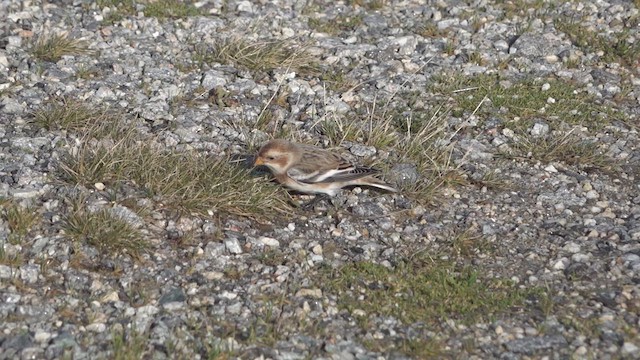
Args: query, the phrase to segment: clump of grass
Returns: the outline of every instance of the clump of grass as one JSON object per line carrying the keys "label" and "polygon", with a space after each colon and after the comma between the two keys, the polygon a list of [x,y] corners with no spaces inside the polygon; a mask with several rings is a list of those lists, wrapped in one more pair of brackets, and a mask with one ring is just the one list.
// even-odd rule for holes
{"label": "clump of grass", "polygon": [[488,250],[489,245],[486,239],[474,228],[469,228],[452,232],[450,239],[453,250],[459,255],[465,257],[473,256],[480,252]]}
{"label": "clump of grass", "polygon": [[[317,123],[319,132],[326,137],[332,146],[339,146],[346,141],[365,144],[376,148],[390,151],[393,160],[415,164],[420,175],[420,179],[414,184],[403,186],[402,191],[420,200],[429,200],[439,188],[466,182],[462,177],[462,172],[458,170],[459,165],[454,165],[452,160],[453,144],[446,138],[445,134],[448,111],[417,109],[410,111],[403,111],[391,108],[389,99],[385,103],[379,104],[375,103],[370,106],[365,116],[359,115],[343,117],[339,116],[329,116]],[[391,160],[378,164],[371,164],[387,170]],[[405,100],[408,96],[406,93],[401,95]]]}
{"label": "clump of grass", "polygon": [[15,244],[21,244],[25,238],[36,223],[39,217],[34,208],[21,206],[13,201],[8,199],[0,199],[0,204],[1,208],[0,212],[0,216],[7,224],[10,233],[8,237],[9,242]]}
{"label": "clump of grass", "polygon": [[350,78],[343,70],[337,69],[332,69],[334,70],[324,72],[320,77],[323,82],[325,83],[327,88],[333,91],[340,92],[346,92],[353,89],[358,86],[358,82]]}
{"label": "clump of grass", "polygon": [[91,53],[86,42],[78,39],[70,39],[67,34],[61,33],[55,34],[42,34],[32,47],[31,52],[34,57],[40,60],[52,62],[56,62],[66,55],[83,55]]}
{"label": "clump of grass", "polygon": [[[193,152],[176,153],[167,151],[148,138],[143,137],[134,128],[115,123],[103,123],[86,131],[80,145],[67,153],[61,160],[58,175],[63,181],[72,184],[81,184],[89,187],[98,182],[112,186],[122,183],[130,183],[149,196],[176,210],[187,213],[207,214],[211,212],[252,217],[269,217],[287,209],[285,191],[261,178],[252,177],[249,170],[230,163],[227,158],[216,158],[206,157]],[[115,136],[101,138],[105,126],[110,129],[114,127],[123,129]]]}
{"label": "clump of grass", "polygon": [[33,113],[33,122],[40,127],[49,131],[56,130],[79,131],[99,121],[105,121],[105,117],[106,113],[88,105],[84,102],[73,98],[59,98],[47,102]]}
{"label": "clump of grass", "polygon": [[547,136],[536,137],[526,133],[521,133],[510,146],[515,152],[506,156],[517,157],[532,158],[543,163],[556,162],[562,162],[569,165],[606,171],[610,171],[616,166],[616,162],[604,153],[597,143],[592,141],[588,141],[575,135],[573,130],[565,133],[555,132]]}
{"label": "clump of grass", "polygon": [[396,142],[397,134],[388,121],[384,121],[378,122],[377,119],[371,118],[370,121],[350,118],[341,118],[336,116],[332,116],[328,119],[321,121],[320,131],[329,141],[332,146],[338,146],[346,141],[360,143],[380,149],[389,147]]}
{"label": "clump of grass", "polygon": [[418,26],[415,31],[418,34],[426,38],[445,38],[449,34],[450,30],[448,29],[439,29],[436,23],[430,22],[423,25]]}
{"label": "clump of grass", "polygon": [[82,64],[77,67],[76,74],[76,78],[79,79],[87,79],[94,78],[100,75],[100,71],[97,68],[83,65]]}
{"label": "clump of grass", "polygon": [[477,111],[481,114],[490,114],[504,118],[507,122],[526,128],[532,125],[534,119],[539,118],[548,119],[550,123],[559,118],[566,123],[593,127],[597,129],[607,125],[613,119],[623,120],[623,115],[606,106],[598,104],[593,96],[581,91],[571,84],[563,81],[550,79],[541,80],[537,79],[526,79],[506,85],[500,82],[500,78],[494,75],[480,75],[468,77],[461,75],[453,75],[435,79],[431,88],[433,92],[449,96],[454,100],[453,114],[460,117]]}
{"label": "clump of grass", "polygon": [[195,61],[199,63],[210,63],[217,62],[225,64],[230,64],[242,67],[251,71],[260,72],[271,71],[279,68],[288,69],[303,75],[311,75],[318,74],[319,70],[318,64],[315,58],[302,48],[295,48],[293,44],[287,40],[269,41],[248,41],[240,37],[228,37],[218,40],[210,49],[205,49],[200,47],[196,48]]}
{"label": "clump of grass", "polygon": [[318,123],[320,132],[326,137],[332,145],[339,146],[345,141],[355,142],[360,143],[380,149],[395,146],[398,136],[394,123],[393,113],[387,112],[386,106],[380,111],[375,110],[378,105],[374,102],[366,114],[358,113],[353,116],[344,117],[336,115],[330,115]]}
{"label": "clump of grass", "polygon": [[344,121],[343,119],[336,117],[331,117],[331,118],[323,120],[320,125],[320,131],[329,141],[332,146],[338,146],[345,141],[349,141],[356,142],[361,140],[362,128],[352,121]]}
{"label": "clump of grass", "polygon": [[102,209],[95,211],[91,211],[84,206],[80,201],[76,201],[73,205],[73,209],[64,219],[63,228],[67,237],[76,242],[81,243],[86,243],[97,248],[100,252],[114,255],[121,254],[127,254],[136,258],[149,248],[149,244],[144,237],[140,230],[108,209]]}
{"label": "clump of grass", "polygon": [[24,262],[24,258],[23,258],[22,254],[18,253],[11,254],[7,253],[3,242],[0,242],[0,264],[12,267],[17,267],[21,266]]}
{"label": "clump of grass", "polygon": [[148,3],[145,7],[144,12],[146,16],[159,18],[163,19],[167,18],[174,19],[203,15],[203,12],[189,3],[181,2],[173,0],[157,0]]}
{"label": "clump of grass", "polygon": [[148,334],[140,334],[134,329],[127,334],[124,330],[117,331],[115,330],[111,332],[112,343],[113,359],[118,360],[130,360],[141,359],[147,351],[147,348],[150,344]]}
{"label": "clump of grass", "polygon": [[399,138],[394,148],[396,155],[399,159],[408,159],[415,164],[420,175],[418,182],[403,190],[418,199],[429,200],[439,188],[466,183],[458,166],[453,163],[453,143],[445,136],[446,122],[449,111],[442,111],[439,107],[430,114],[425,111],[418,111],[406,116],[395,115],[396,126],[400,132]]}

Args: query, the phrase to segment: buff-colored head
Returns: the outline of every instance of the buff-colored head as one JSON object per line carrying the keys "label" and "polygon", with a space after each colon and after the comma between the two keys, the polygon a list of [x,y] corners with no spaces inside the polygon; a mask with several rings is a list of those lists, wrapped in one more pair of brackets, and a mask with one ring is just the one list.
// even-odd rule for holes
{"label": "buff-colored head", "polygon": [[299,154],[299,150],[296,145],[285,140],[277,139],[268,142],[260,148],[254,162],[254,166],[263,165],[269,168],[273,173],[284,173],[296,159]]}

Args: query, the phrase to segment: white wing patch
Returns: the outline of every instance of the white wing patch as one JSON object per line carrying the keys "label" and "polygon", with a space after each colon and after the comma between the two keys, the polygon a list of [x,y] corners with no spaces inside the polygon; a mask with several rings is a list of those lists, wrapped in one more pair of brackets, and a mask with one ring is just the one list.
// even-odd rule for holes
{"label": "white wing patch", "polygon": [[305,172],[300,170],[300,169],[293,167],[294,168],[290,168],[287,172],[287,175],[291,178],[297,181],[308,181],[308,179],[312,178],[318,175],[319,171],[309,172]]}
{"label": "white wing patch", "polygon": [[340,177],[340,175],[346,175],[351,173],[355,170],[355,166],[342,169],[334,169],[323,171],[315,171],[310,173],[306,173],[296,168],[292,168],[288,170],[287,175],[293,179],[297,181],[308,183],[317,183],[322,182],[333,177]]}

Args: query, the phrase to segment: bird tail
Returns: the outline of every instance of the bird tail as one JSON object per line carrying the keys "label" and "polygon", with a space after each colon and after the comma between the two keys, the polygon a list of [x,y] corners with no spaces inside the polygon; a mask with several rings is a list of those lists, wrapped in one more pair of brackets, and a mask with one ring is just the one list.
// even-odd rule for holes
{"label": "bird tail", "polygon": [[395,188],[387,184],[383,181],[373,176],[367,176],[369,177],[362,178],[358,180],[356,185],[360,185],[376,187],[377,188],[392,192],[397,192],[399,191]]}

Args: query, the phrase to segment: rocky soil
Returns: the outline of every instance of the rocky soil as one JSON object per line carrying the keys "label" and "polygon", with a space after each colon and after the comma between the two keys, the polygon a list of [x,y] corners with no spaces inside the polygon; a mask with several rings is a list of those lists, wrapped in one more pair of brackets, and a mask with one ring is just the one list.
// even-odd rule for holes
{"label": "rocky soil", "polygon": [[[551,358],[638,359],[640,355],[640,5],[639,1],[294,1],[200,1],[173,8],[172,2],[85,1],[81,0],[33,1],[0,0],[0,196],[3,205],[0,229],[0,359],[200,358],[215,359]],[[171,153],[196,153],[210,159],[242,158],[273,136],[338,148],[352,160],[378,166],[400,193],[353,188],[309,212],[293,206],[267,208],[259,214],[218,208],[176,211],[138,181],[114,183],[110,173],[94,181],[72,181],[59,175],[68,156],[76,156],[81,144],[100,144],[78,126],[60,126],[55,113],[47,124],[37,120],[57,104],[98,109],[86,122],[110,119],[105,112],[134,127],[137,135]],[[69,224],[76,199],[91,214],[111,214],[129,224],[145,242],[141,251],[112,249],[111,242],[126,241],[124,248],[138,240],[124,233],[94,242],[70,235]],[[283,204],[308,200],[305,196],[285,194],[261,171],[245,173],[266,186]],[[437,123],[432,132],[407,135],[413,121]],[[409,140],[423,137],[414,153],[405,152]],[[530,109],[529,98],[542,97],[542,105]],[[241,193],[228,202],[243,202],[249,194]],[[41,46],[57,35],[59,41],[47,49]],[[100,232],[105,219],[91,224]]]}

